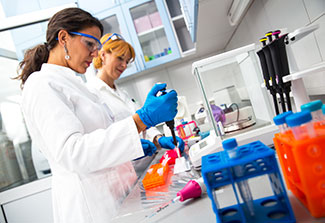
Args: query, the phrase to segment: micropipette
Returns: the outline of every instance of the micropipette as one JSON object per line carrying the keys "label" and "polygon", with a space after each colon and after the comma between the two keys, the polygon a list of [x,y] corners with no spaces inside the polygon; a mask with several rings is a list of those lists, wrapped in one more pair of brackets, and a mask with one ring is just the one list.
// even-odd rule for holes
{"label": "micropipette", "polygon": [[164,210],[168,207],[179,203],[179,201],[182,202],[191,198],[195,198],[200,197],[205,191],[206,193],[206,186],[205,186],[203,178],[202,177],[198,179],[190,180],[185,186],[185,187],[178,192],[175,198],[174,198],[168,202],[159,207],[156,211],[146,216],[146,217],[145,221],[150,219],[152,222],[152,218],[156,216],[159,213]]}

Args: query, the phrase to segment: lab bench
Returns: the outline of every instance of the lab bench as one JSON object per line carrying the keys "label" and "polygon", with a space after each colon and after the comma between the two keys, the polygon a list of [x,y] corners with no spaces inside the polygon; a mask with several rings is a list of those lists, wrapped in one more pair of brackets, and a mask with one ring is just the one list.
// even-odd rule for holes
{"label": "lab bench", "polygon": [[[113,223],[132,222],[186,222],[190,223],[205,222],[216,222],[216,216],[212,210],[211,201],[207,195],[208,194],[203,194],[200,198],[192,199],[182,202],[170,203],[171,200],[176,197],[177,192],[183,188],[187,182],[191,179],[200,177],[200,173],[194,169],[181,175],[172,175],[173,168],[172,167],[169,173],[171,179],[166,183],[169,184],[145,191],[142,185],[142,180],[146,174],[146,170],[142,175],[133,189],[123,203],[117,217],[113,219]],[[299,200],[287,189],[288,196],[297,222],[307,223],[312,223],[325,222],[325,218],[313,218]],[[218,200],[221,204],[226,206],[230,205],[234,202],[231,198],[233,193],[231,184],[227,186],[223,187],[217,192]],[[262,196],[266,193],[265,188],[261,184],[261,179],[257,179],[259,183],[252,186],[255,194]],[[152,161],[151,165],[157,163],[165,151],[161,150]],[[262,177],[262,183],[270,183],[264,178]]]}
{"label": "lab bench", "polygon": [[[212,209],[211,202],[207,194],[203,194],[200,198],[194,199],[190,199],[184,202],[174,203],[163,209],[157,214],[153,214],[161,207],[165,207],[166,204],[176,197],[177,192],[183,188],[190,179],[199,178],[201,173],[191,168],[191,171],[178,175],[172,175],[172,167],[169,174],[170,177],[168,185],[145,191],[142,185],[142,180],[146,173],[146,171],[151,164],[158,163],[160,158],[166,150],[161,150],[151,159],[147,159],[142,174],[138,171],[139,179],[135,186],[122,204],[118,216],[113,219],[112,223],[127,222],[190,222],[216,222],[216,217]],[[0,216],[0,222],[49,222],[53,222],[51,198],[51,176],[34,181],[0,193],[0,203],[1,207]],[[313,218],[306,209],[288,189],[287,191],[291,205],[295,215],[297,222],[307,223],[312,223],[325,222],[325,218]],[[232,191],[231,185],[222,188],[217,192],[218,200],[225,205],[232,202],[229,198]],[[256,192],[261,194],[265,193],[264,187],[259,184],[252,188]],[[145,216],[153,216],[150,218]]]}

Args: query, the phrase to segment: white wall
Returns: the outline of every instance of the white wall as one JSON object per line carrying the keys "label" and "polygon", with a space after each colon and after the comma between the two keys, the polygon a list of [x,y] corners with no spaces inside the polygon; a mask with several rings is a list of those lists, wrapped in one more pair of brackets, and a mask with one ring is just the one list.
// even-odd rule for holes
{"label": "white wall", "polygon": [[[293,45],[293,49],[299,68],[302,69],[325,60],[325,0],[255,0],[231,39],[226,48],[226,51],[246,45],[254,42],[260,45],[259,40],[266,32],[278,29],[287,28],[289,33],[298,28],[314,24],[319,24],[320,28],[312,34]],[[309,94],[314,95],[325,94],[325,72],[316,74],[311,77],[304,78],[305,85]]]}

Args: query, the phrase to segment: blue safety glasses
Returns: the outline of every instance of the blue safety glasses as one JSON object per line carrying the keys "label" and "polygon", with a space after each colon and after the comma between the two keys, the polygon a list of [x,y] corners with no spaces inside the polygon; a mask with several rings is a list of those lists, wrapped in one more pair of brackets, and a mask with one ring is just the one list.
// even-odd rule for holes
{"label": "blue safety glasses", "polygon": [[119,39],[124,40],[124,39],[120,34],[114,33],[110,35],[107,40],[105,40],[103,44],[101,45],[103,45],[110,40],[115,40]]}
{"label": "blue safety glasses", "polygon": [[100,40],[93,36],[88,34],[76,32],[70,31],[69,33],[74,35],[78,35],[82,37],[81,40],[81,41],[86,47],[90,52],[95,52],[93,51],[100,50],[102,48],[102,44],[101,44]]}

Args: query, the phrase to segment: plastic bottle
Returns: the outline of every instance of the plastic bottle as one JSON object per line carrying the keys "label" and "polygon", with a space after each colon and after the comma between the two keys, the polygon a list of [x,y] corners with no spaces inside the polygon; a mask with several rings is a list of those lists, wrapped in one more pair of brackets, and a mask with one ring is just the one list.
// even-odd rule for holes
{"label": "plastic bottle", "polygon": [[317,101],[314,101],[307,103],[303,105],[301,105],[301,111],[309,111],[311,113],[313,121],[320,121],[324,120],[324,116],[322,110],[323,103],[319,100],[315,100]]}
{"label": "plastic bottle", "polygon": [[[244,202],[247,206],[248,211],[251,216],[255,215],[254,211],[253,200],[249,185],[248,184],[247,180],[237,181],[239,191]],[[238,145],[236,139],[234,138],[229,138],[231,139],[224,140],[222,143],[224,149],[227,153],[230,160],[231,160],[239,158],[239,154],[237,153],[237,149]],[[237,178],[243,176],[244,172],[244,170],[242,166],[234,166],[233,170]]]}
{"label": "plastic bottle", "polygon": [[287,131],[288,129],[288,128],[285,118],[288,116],[293,114],[293,112],[292,111],[288,111],[278,115],[273,118],[274,123],[279,127],[280,133],[283,133]]}
{"label": "plastic bottle", "polygon": [[316,136],[312,120],[312,116],[310,112],[308,111],[302,111],[293,114],[286,117],[286,122],[291,129],[296,140],[300,140],[308,138],[312,138]]}

